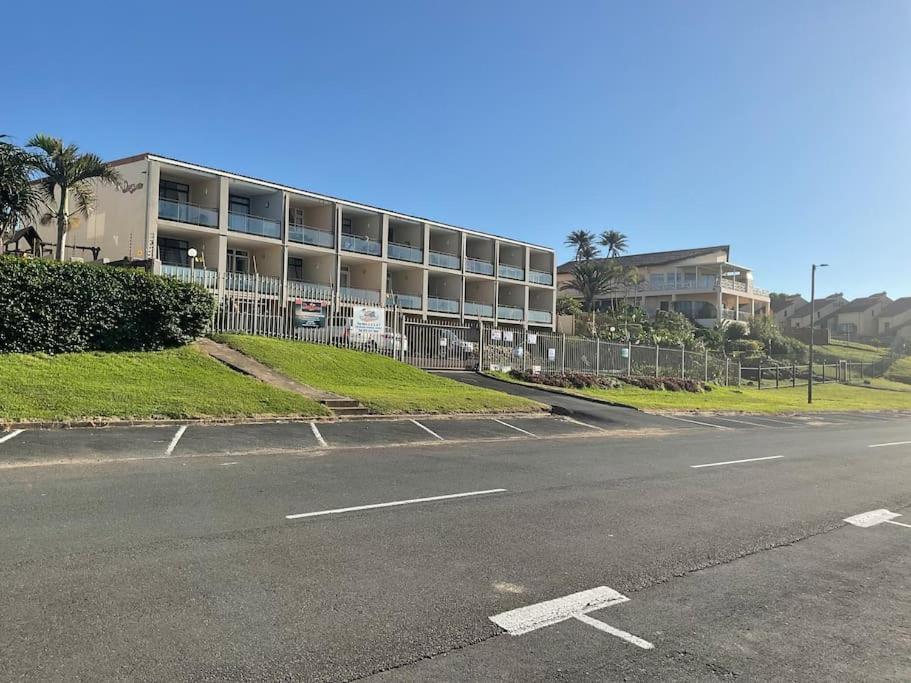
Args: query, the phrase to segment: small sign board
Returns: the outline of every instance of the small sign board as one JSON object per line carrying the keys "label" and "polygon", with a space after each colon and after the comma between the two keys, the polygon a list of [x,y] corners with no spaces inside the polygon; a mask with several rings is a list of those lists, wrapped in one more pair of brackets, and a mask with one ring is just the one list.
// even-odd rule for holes
{"label": "small sign board", "polygon": [[448,343],[448,339],[445,337],[441,336],[439,339],[439,346],[442,347],[447,347]]}
{"label": "small sign board", "polygon": [[503,341],[506,342],[512,342],[514,338],[514,334],[513,331],[509,330],[504,330],[503,333]]}
{"label": "small sign board", "polygon": [[352,331],[362,333],[381,333],[384,329],[384,309],[379,307],[361,306],[354,306],[351,327]]}
{"label": "small sign board", "polygon": [[548,348],[547,353],[547,357],[548,361],[555,361],[556,357],[556,352],[555,348]]}
{"label": "small sign board", "polygon": [[306,300],[298,298],[294,300],[293,309],[293,321],[294,327],[312,329],[325,327],[326,323],[326,314],[324,303],[320,301]]}
{"label": "small sign board", "polygon": [[465,342],[464,345],[465,350],[469,353],[473,353],[475,349],[474,348],[474,342]]}
{"label": "small sign board", "polygon": [[501,368],[499,364],[489,364],[489,369],[494,372],[497,372],[501,370]]}
{"label": "small sign board", "polygon": [[491,340],[494,341],[500,341],[502,338],[502,331],[498,329],[492,329],[491,332]]}
{"label": "small sign board", "polygon": [[541,366],[539,365],[533,365],[532,368],[532,373],[535,374],[540,374],[541,372]]}
{"label": "small sign board", "polygon": [[524,355],[524,348],[520,346],[516,346],[513,351],[515,357],[518,358],[522,358]]}
{"label": "small sign board", "polygon": [[620,348],[620,357],[625,359],[630,357],[629,356],[629,348]]}
{"label": "small sign board", "polygon": [[528,333],[527,338],[527,344],[531,345],[535,345],[537,341],[537,334],[535,333]]}

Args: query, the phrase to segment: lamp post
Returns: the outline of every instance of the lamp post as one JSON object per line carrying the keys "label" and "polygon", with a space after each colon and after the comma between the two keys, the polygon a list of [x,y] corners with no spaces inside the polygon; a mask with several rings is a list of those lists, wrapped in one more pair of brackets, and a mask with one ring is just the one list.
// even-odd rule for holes
{"label": "lamp post", "polygon": [[817,268],[827,267],[829,264],[813,264],[811,271],[811,312],[810,329],[809,352],[808,392],[807,400],[808,404],[812,404],[813,396],[813,375],[814,353],[815,321],[815,281]]}

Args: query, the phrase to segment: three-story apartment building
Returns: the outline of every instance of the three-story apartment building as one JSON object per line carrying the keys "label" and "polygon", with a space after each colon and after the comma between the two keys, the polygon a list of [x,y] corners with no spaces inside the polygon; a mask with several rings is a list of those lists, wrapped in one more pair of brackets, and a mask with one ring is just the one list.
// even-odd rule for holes
{"label": "three-story apartment building", "polygon": [[279,298],[304,295],[333,301],[392,306],[425,319],[480,320],[493,324],[553,329],[555,314],[555,255],[552,249],[253,178],[151,154],[145,154],[113,162],[123,180],[117,187],[99,187],[95,212],[69,235],[72,242],[100,248],[100,258],[110,262],[127,258],[151,261],[154,272],[191,278],[217,289],[220,296],[249,287],[250,275],[267,282]]}

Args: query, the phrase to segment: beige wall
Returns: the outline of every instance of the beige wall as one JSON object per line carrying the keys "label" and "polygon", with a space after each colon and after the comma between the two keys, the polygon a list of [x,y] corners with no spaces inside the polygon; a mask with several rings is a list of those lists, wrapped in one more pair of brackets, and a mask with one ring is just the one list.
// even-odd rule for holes
{"label": "beige wall", "polygon": [[[911,322],[911,310],[909,310],[894,316],[880,318],[878,322],[879,324],[879,333],[882,334],[889,332],[898,328],[906,323]],[[888,329],[886,329],[886,323],[889,323]]]}

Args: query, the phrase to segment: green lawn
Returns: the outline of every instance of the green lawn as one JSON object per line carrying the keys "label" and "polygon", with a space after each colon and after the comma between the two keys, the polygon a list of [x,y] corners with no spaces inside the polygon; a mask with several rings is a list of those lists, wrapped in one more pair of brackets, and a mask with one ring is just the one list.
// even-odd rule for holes
{"label": "green lawn", "polygon": [[[607,390],[601,389],[561,390],[567,392],[606,400],[648,410],[742,412],[780,414],[811,411],[835,411],[911,409],[911,392],[883,391],[867,387],[828,384],[814,386],[814,403],[808,407],[806,387],[758,390],[754,388],[716,387],[709,392],[697,393],[647,390],[626,385],[619,389]],[[502,380],[509,377],[501,373],[496,373]]]}
{"label": "green lawn", "polygon": [[374,412],[382,414],[410,413],[522,412],[544,410],[544,405],[496,391],[478,388],[437,376],[380,355],[309,343],[241,335],[219,335],[216,339],[254,358],[268,366],[300,382],[316,388],[340,394],[358,400]]}
{"label": "green lawn", "polygon": [[108,353],[78,353],[55,355],[0,354],[0,421],[49,421],[90,418],[167,418],[232,417],[266,415],[292,415],[313,416],[329,414],[323,406],[302,396],[280,390],[235,372],[204,355],[192,346],[156,352]]}
{"label": "green lawn", "polygon": [[896,360],[890,367],[885,374],[885,379],[895,382],[911,385],[911,356],[907,356]]}
{"label": "green lawn", "polygon": [[816,345],[815,349],[820,355],[820,360],[824,357],[828,360],[845,360],[851,362],[873,363],[886,356],[889,350],[855,342],[843,342],[832,340],[830,344],[826,345]]}

